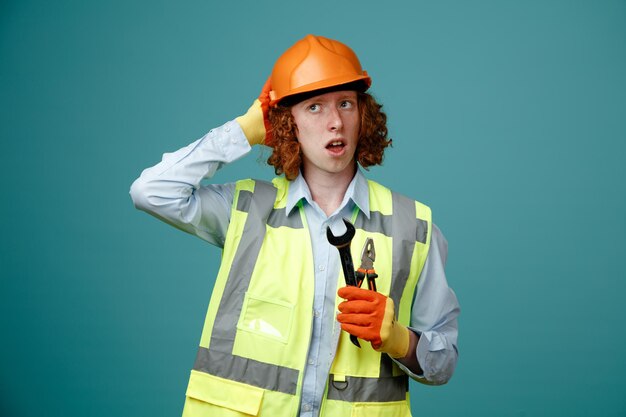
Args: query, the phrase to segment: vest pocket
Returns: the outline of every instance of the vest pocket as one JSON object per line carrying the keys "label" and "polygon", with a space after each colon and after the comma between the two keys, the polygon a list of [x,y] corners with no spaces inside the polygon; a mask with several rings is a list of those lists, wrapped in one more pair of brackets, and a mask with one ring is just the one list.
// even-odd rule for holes
{"label": "vest pocket", "polygon": [[276,340],[286,345],[291,328],[294,306],[288,303],[259,296],[247,292],[244,301],[239,321],[237,325],[238,330],[252,333]]}
{"label": "vest pocket", "polygon": [[222,417],[230,417],[257,416],[262,402],[264,390],[256,387],[192,370],[186,394],[187,398],[183,412],[183,417],[209,416]]}
{"label": "vest pocket", "polygon": [[411,417],[411,412],[407,401],[381,402],[354,402],[332,400],[325,398],[322,404],[322,410],[320,414],[321,417]]}
{"label": "vest pocket", "polygon": [[411,417],[411,412],[406,401],[396,401],[398,402],[376,403],[355,403],[353,408],[352,417]]}

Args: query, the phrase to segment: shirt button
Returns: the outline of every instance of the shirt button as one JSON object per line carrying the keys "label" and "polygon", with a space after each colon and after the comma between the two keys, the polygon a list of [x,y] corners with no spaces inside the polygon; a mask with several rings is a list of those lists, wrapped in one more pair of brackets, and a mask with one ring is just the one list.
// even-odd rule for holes
{"label": "shirt button", "polygon": [[323,265],[319,265],[318,267],[319,271],[323,271],[325,270],[325,266]]}
{"label": "shirt button", "polygon": [[316,318],[320,317],[320,313],[319,310],[314,310],[314,315]]}
{"label": "shirt button", "polygon": [[304,404],[303,407],[303,411],[307,412],[311,411],[312,408],[311,405],[307,404]]}
{"label": "shirt button", "polygon": [[309,359],[308,364],[312,366],[313,364],[314,366],[315,362],[313,359]]}
{"label": "shirt button", "polygon": [[224,130],[227,132],[231,131],[230,130],[230,126],[226,125],[228,126],[225,126]]}

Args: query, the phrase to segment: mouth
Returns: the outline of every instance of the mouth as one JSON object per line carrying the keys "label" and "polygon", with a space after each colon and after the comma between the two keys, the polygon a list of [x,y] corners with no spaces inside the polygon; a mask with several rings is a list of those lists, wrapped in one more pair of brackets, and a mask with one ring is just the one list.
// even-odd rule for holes
{"label": "mouth", "polygon": [[338,140],[333,140],[329,142],[326,146],[327,150],[334,154],[338,154],[342,152],[344,149],[346,145],[344,141],[343,140],[337,139]]}

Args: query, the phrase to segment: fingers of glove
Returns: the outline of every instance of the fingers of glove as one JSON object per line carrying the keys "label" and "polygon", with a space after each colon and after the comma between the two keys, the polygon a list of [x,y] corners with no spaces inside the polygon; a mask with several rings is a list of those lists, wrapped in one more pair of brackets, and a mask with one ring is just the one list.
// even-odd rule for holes
{"label": "fingers of glove", "polygon": [[377,303],[368,301],[360,300],[354,300],[350,301],[344,301],[338,305],[338,310],[343,313],[352,313],[371,314],[375,312],[378,308]]}
{"label": "fingers of glove", "polygon": [[375,301],[388,298],[382,294],[372,291],[353,286],[347,286],[345,287],[339,288],[338,293],[339,297],[343,298],[347,300],[358,300]]}
{"label": "fingers of glove", "polygon": [[342,323],[341,326],[342,330],[363,340],[371,342],[377,345],[381,343],[378,331],[374,331],[370,328],[347,323]]}
{"label": "fingers of glove", "polygon": [[263,116],[259,100],[257,98],[245,114],[236,118],[237,121],[240,125],[250,145],[261,144],[266,136],[266,129],[263,120]]}
{"label": "fingers of glove", "polygon": [[379,325],[377,318],[372,316],[368,314],[349,314],[341,313],[337,315],[337,321],[343,324],[348,324],[357,325],[363,327],[368,327],[372,328],[377,327],[377,323]]}

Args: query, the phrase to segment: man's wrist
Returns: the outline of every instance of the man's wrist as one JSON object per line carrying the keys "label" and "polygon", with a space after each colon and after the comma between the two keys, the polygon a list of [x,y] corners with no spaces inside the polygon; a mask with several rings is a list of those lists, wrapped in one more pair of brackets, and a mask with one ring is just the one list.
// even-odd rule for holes
{"label": "man's wrist", "polygon": [[417,375],[422,375],[423,371],[421,367],[417,358],[417,346],[419,342],[420,336],[411,329],[407,329],[409,333],[409,347],[407,352],[405,356],[401,358],[393,358],[397,361],[408,368],[411,372]]}
{"label": "man's wrist", "polygon": [[395,359],[405,358],[409,352],[410,344],[410,333],[409,329],[394,320],[392,324],[387,344],[383,343],[379,349]]}

